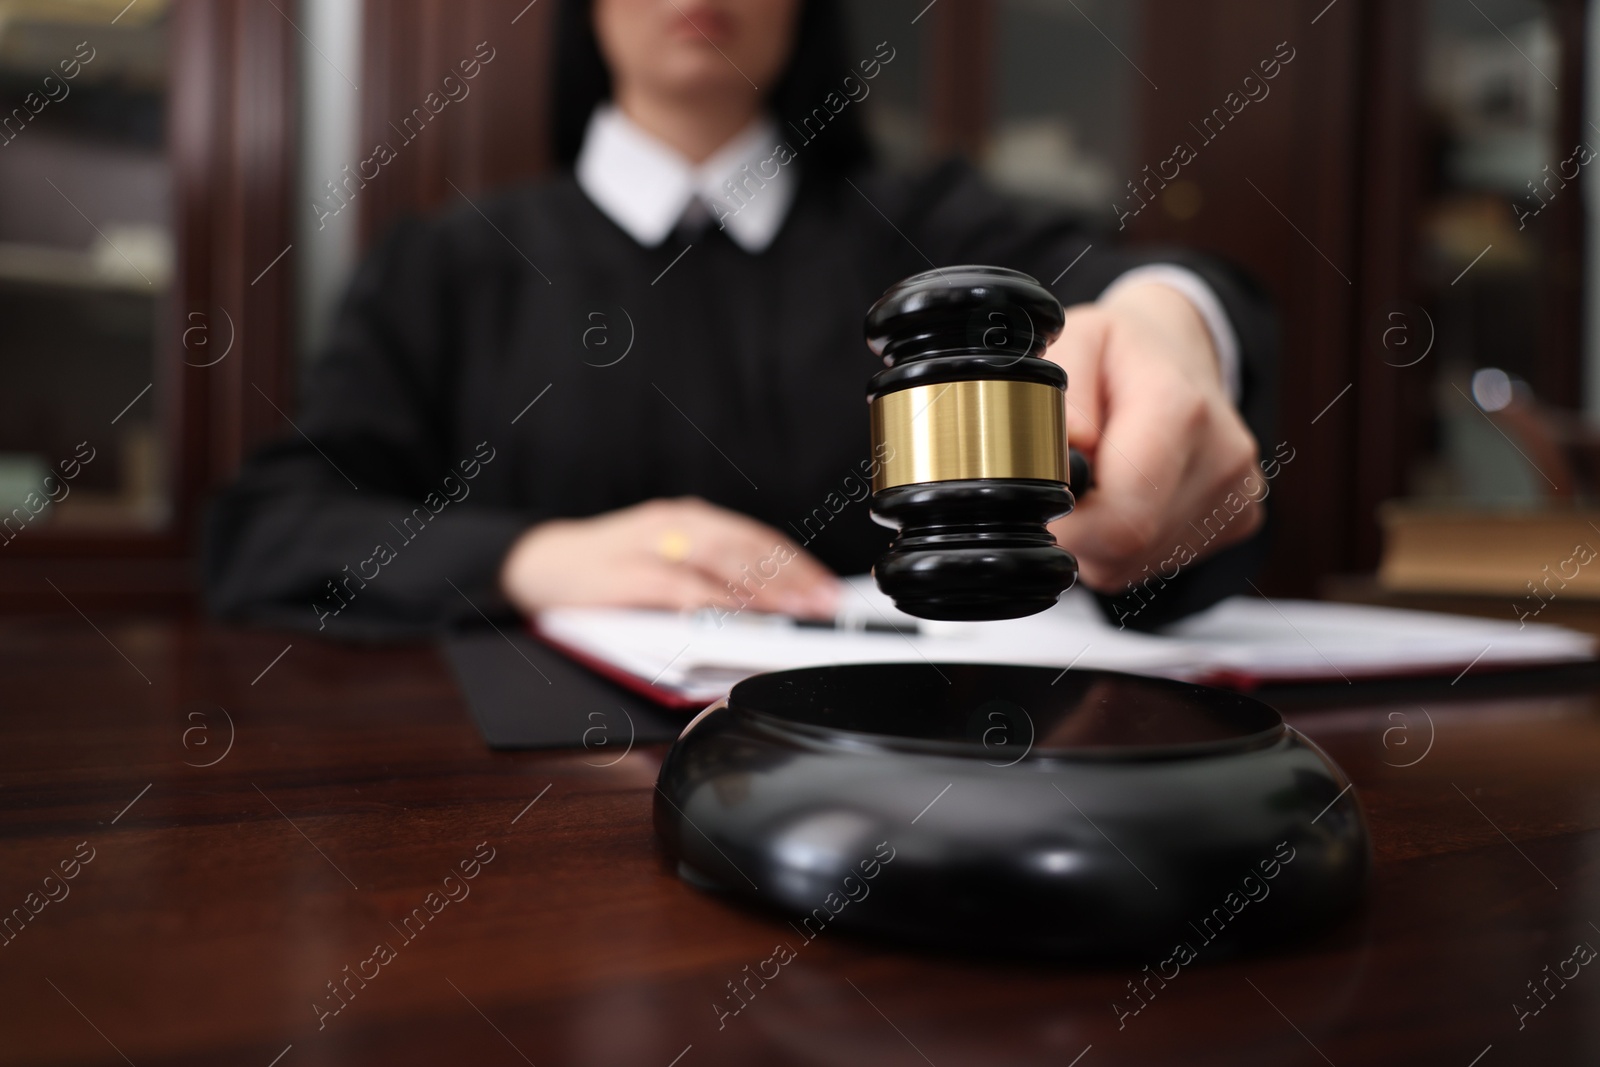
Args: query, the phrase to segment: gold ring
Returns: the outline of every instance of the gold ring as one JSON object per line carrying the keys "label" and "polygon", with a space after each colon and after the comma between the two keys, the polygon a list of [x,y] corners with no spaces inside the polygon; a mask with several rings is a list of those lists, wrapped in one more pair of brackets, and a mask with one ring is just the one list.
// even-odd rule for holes
{"label": "gold ring", "polygon": [[662,532],[657,543],[657,551],[660,557],[667,562],[675,564],[682,564],[689,558],[691,545],[688,537],[682,530],[670,529]]}

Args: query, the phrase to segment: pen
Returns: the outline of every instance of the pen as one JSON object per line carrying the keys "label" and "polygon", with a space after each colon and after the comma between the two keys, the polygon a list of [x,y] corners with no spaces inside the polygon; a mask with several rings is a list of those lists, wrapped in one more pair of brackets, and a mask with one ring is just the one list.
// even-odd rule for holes
{"label": "pen", "polygon": [[702,609],[693,616],[698,623],[720,627],[724,622],[737,621],[740,625],[757,626],[785,626],[816,630],[831,630],[840,632],[897,634],[907,636],[922,634],[922,630],[916,621],[909,619],[898,622],[865,619],[857,615],[844,615],[829,619],[796,618],[772,613],[745,612],[728,615]]}
{"label": "pen", "polygon": [[875,621],[849,617],[837,617],[831,620],[803,619],[793,619],[794,625],[801,628],[857,632],[911,635],[921,633],[920,628],[916,622],[909,620],[899,623],[893,623],[886,621]]}

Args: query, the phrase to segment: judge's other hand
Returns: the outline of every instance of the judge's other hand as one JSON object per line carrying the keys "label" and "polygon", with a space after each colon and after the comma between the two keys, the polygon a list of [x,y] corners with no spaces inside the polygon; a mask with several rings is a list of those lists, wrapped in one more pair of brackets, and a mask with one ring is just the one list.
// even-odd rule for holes
{"label": "judge's other hand", "polygon": [[826,567],[778,531],[745,516],[691,497],[650,501],[586,519],[551,520],[530,528],[514,544],[503,562],[499,585],[512,604],[525,613],[561,606],[609,606],[679,610],[713,608],[728,613],[744,609],[814,618],[832,618],[839,602],[839,581]]}
{"label": "judge's other hand", "polygon": [[1074,513],[1050,525],[1059,542],[1077,557],[1083,582],[1104,593],[1124,593],[1128,584],[1158,576],[1169,579],[1188,562],[1249,537],[1263,523],[1265,494],[1257,443],[1228,396],[1210,333],[1195,307],[1175,289],[1153,282],[1120,286],[1099,303],[1070,307],[1062,334],[1046,354],[1068,372],[1067,421],[1069,442],[1093,461],[1095,489],[1079,498]]}

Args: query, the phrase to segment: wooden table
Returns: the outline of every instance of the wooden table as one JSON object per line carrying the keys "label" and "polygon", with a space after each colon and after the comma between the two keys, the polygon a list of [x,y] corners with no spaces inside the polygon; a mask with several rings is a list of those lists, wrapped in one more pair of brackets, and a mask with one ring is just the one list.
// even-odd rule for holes
{"label": "wooden table", "polygon": [[681,882],[665,867],[649,822],[661,746],[638,749],[608,768],[587,751],[492,753],[482,745],[439,655],[430,645],[352,649],[299,635],[231,630],[189,621],[70,617],[0,624],[0,910],[23,909],[0,948],[0,1064],[278,1064],[644,1065],[1027,1064],[1436,1064],[1454,1066],[1600,1064],[1600,965],[1583,967],[1520,1027],[1513,1004],[1534,1005],[1526,984],[1561,966],[1581,940],[1600,948],[1600,684],[1590,675],[1555,685],[1530,677],[1302,695],[1290,717],[1351,773],[1370,818],[1376,861],[1369,908],[1341,928],[1287,952],[1233,961],[1200,959],[1119,1030],[1113,1010],[1139,965],[1076,967],[950,958],[824,933],[720,1030],[714,1008],[734,981],[796,934],[780,919],[728,905]]}

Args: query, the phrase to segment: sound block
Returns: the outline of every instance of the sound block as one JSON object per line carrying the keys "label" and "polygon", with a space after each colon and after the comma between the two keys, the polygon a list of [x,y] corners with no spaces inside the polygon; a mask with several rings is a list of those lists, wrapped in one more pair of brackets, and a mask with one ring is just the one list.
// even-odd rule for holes
{"label": "sound block", "polygon": [[1124,955],[1148,950],[1233,951],[1313,931],[1355,908],[1365,890],[1370,848],[1364,818],[1349,781],[1326,755],[1267,705],[1243,695],[1196,685],[1098,671],[926,662],[809,668],[753,676],[697,716],[677,739],[661,767],[654,807],[655,828],[684,879],[786,912],[798,937],[838,928],[953,949],[1074,957]]}

